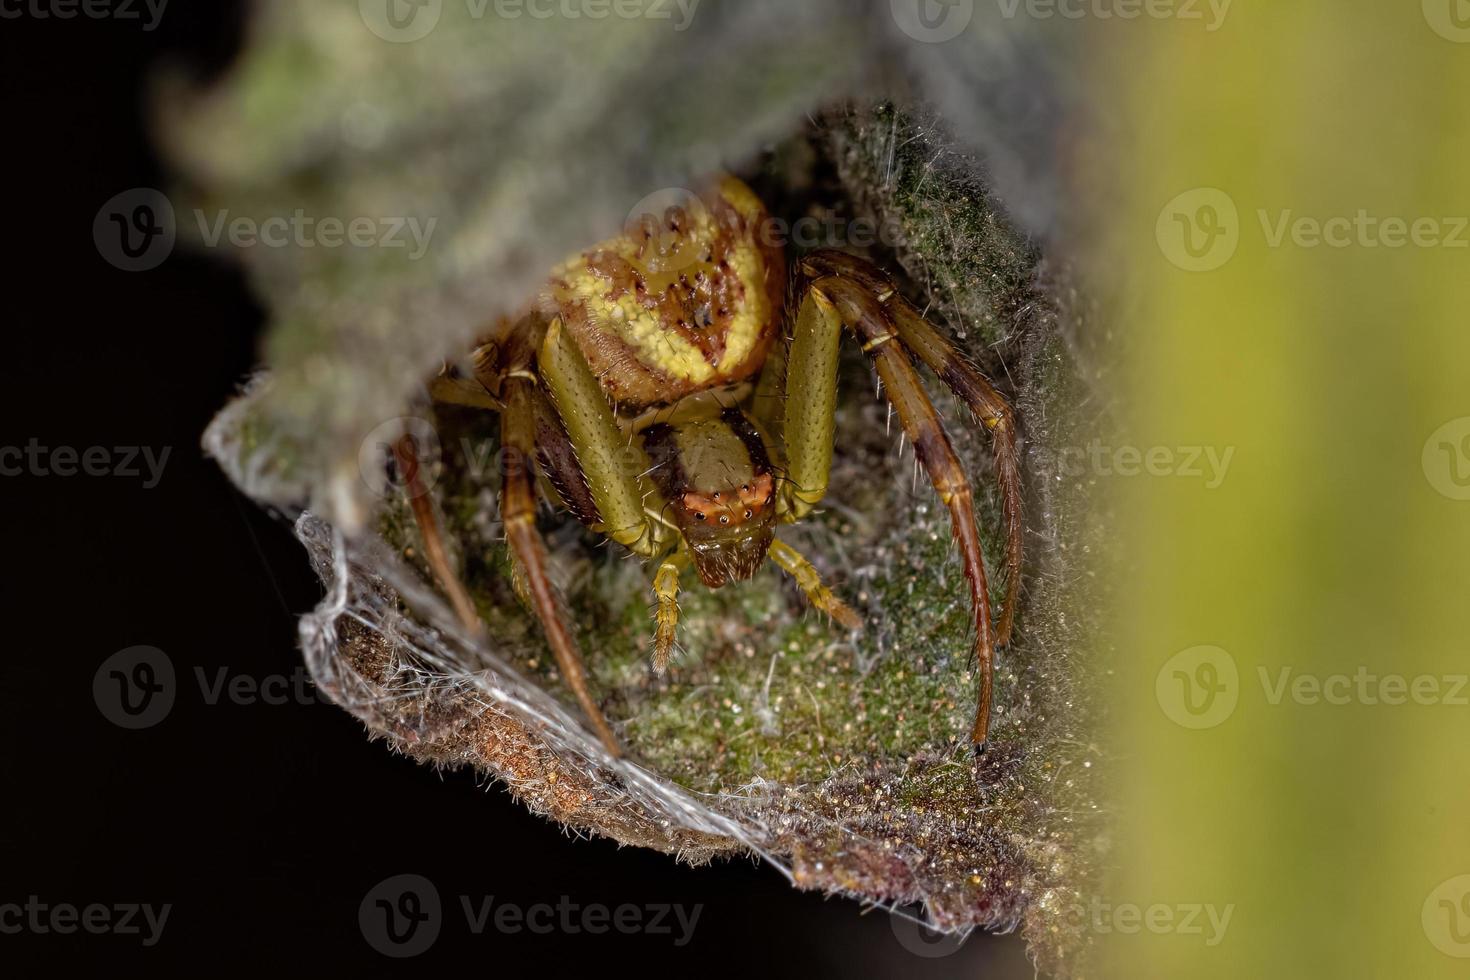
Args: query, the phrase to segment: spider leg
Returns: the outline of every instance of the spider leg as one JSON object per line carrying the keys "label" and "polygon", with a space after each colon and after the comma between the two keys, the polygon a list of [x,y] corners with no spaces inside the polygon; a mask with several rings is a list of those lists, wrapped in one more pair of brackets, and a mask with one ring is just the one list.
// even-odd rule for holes
{"label": "spider leg", "polygon": [[[647,515],[644,500],[657,495],[643,477],[649,466],[646,456],[635,441],[630,441],[618,427],[605,393],[558,318],[546,325],[537,356],[537,372],[561,422],[599,517],[594,529],[644,557],[657,557],[671,544],[666,529]],[[527,377],[536,381],[527,368]]]}
{"label": "spider leg", "polygon": [[781,486],[777,509],[785,521],[796,521],[809,513],[826,494],[829,483],[835,425],[838,356],[843,322],[827,296],[813,289],[801,299],[786,356],[786,388],[781,433],[787,470],[787,479]]}
{"label": "spider leg", "polygon": [[533,395],[535,380],[528,366],[512,368],[501,387],[505,408],[501,415],[501,437],[505,455],[501,510],[503,524],[513,555],[524,571],[526,587],[561,672],[610,756],[622,756],[621,746],[589,690],[584,661],[572,635],[565,622],[548,575],[545,543],[534,524],[536,497],[530,460],[534,457],[535,413]]}
{"label": "spider leg", "polygon": [[987,738],[993,689],[994,639],[991,622],[988,584],[976,527],[971,488],[938,415],[878,294],[856,278],[826,275],[811,284],[808,295],[819,309],[829,308],[851,330],[870,359],[906,435],[942,501],[947,505],[970,589],[976,632],[975,653],[979,675],[979,691],[971,739],[978,747]]}
{"label": "spider leg", "polygon": [[435,511],[428,490],[421,477],[421,465],[417,451],[417,442],[412,434],[406,433],[393,444],[393,450],[398,469],[405,482],[405,491],[424,546],[424,555],[434,575],[445,592],[457,617],[468,632],[477,636],[483,633],[483,627],[470,596],[452,566]]}
{"label": "spider leg", "polygon": [[831,591],[821,580],[817,571],[806,558],[793,548],[780,540],[773,540],[769,550],[770,557],[796,581],[813,607],[830,616],[849,630],[862,629],[862,618]]}
{"label": "spider leg", "polygon": [[[547,572],[546,548],[534,522],[537,499],[531,460],[538,458],[552,486],[568,507],[585,524],[599,519],[584,478],[576,466],[575,453],[532,369],[536,343],[541,337],[540,322],[527,318],[512,331],[504,347],[487,343],[476,350],[475,382],[441,375],[430,386],[431,397],[438,401],[499,411],[504,459],[501,516],[514,559],[511,573],[517,593],[535,610],[561,672],[610,755],[622,756],[621,747],[589,690],[584,661],[564,620]],[[459,615],[474,632],[484,631],[467,593],[449,563],[435,516],[420,479],[411,437],[405,437],[394,447],[405,475],[414,515],[424,539],[427,559]]]}
{"label": "spider leg", "polygon": [[666,671],[675,640],[679,614],[677,599],[680,571],[685,562],[681,560],[680,553],[675,553],[662,562],[654,578],[653,589],[657,603],[655,647],[652,663],[655,674],[662,675]]}
{"label": "spider leg", "polygon": [[997,645],[1002,646],[1009,644],[1017,606],[1021,573],[1023,537],[1020,463],[1013,412],[1009,404],[979,372],[902,298],[895,294],[885,306],[901,340],[962,400],[990,434],[1006,534],[1006,589],[997,630]]}
{"label": "spider leg", "polygon": [[1009,642],[1017,608],[1022,565],[1023,537],[1020,461],[1013,411],[1006,400],[971,362],[935,329],[901,296],[883,272],[861,258],[825,248],[804,259],[804,270],[817,275],[836,274],[855,279],[874,293],[903,343],[963,402],[990,434],[1006,534],[1006,590],[997,631],[997,645],[1004,646]]}

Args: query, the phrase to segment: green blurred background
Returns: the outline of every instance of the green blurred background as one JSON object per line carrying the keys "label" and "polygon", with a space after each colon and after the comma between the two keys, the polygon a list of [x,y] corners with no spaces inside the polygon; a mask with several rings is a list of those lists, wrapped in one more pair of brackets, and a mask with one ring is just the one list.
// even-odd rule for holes
{"label": "green blurred background", "polygon": [[1215,488],[1185,472],[1184,453],[1110,482],[1119,495],[1120,601],[1110,677],[1124,784],[1111,905],[1093,912],[1117,976],[1467,976],[1470,961],[1470,756],[1465,593],[1470,577],[1470,245],[1469,2],[1363,3],[1234,3],[1215,32],[1170,18],[1095,24],[1094,89],[1126,104],[1130,138],[1094,148],[1094,162],[1125,177],[1122,203],[1099,214],[1116,232],[1096,261],[1128,283],[1118,330],[1128,335],[1126,443],[1139,448],[1211,447],[1230,463]]}

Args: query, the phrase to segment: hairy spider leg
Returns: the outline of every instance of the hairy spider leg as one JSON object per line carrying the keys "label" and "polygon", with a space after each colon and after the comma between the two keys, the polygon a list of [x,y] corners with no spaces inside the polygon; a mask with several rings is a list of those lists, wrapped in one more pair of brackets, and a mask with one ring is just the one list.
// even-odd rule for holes
{"label": "hairy spider leg", "polygon": [[422,478],[415,437],[410,433],[405,433],[392,445],[395,459],[415,522],[423,542],[425,557],[434,575],[440,582],[458,619],[470,634],[477,637],[483,634],[484,628],[467,591],[452,567],[428,489]]}
{"label": "hairy spider leg", "polygon": [[675,642],[679,613],[677,598],[680,571],[687,563],[687,556],[681,551],[664,559],[654,577],[653,589],[656,602],[656,633],[652,667],[657,675],[663,675],[667,668]]}
{"label": "hairy spider leg", "polygon": [[880,302],[901,340],[968,408],[990,435],[1005,529],[1006,592],[997,629],[996,645],[1003,647],[1010,641],[1018,603],[1023,553],[1023,520],[1019,450],[1013,409],[980,371],[929,323],[898,292],[886,274],[865,260],[833,249],[818,249],[802,261],[803,272],[809,276],[842,275],[856,280],[869,289]]}
{"label": "hairy spider leg", "polygon": [[[533,314],[515,325],[503,347],[487,343],[476,351],[474,373],[483,397],[465,383],[445,384],[443,377],[430,386],[431,397],[444,402],[496,410],[500,413],[503,472],[501,517],[513,557],[513,579],[517,592],[534,610],[562,675],[610,756],[619,757],[624,753],[603,712],[590,695],[584,659],[568,627],[549,577],[545,544],[534,523],[537,496],[531,459],[536,458],[552,487],[578,519],[601,530],[608,526],[601,514],[612,514],[623,534],[610,535],[633,546],[653,538],[653,532],[629,534],[628,499],[642,503],[637,490],[603,480],[591,484],[578,464],[578,458],[590,459],[600,472],[617,474],[615,457],[623,442],[618,438],[579,449],[570,434],[596,428],[581,400],[583,378],[550,391],[560,394],[559,404],[571,407],[562,415],[539,385],[536,351],[560,378],[572,370],[551,326]],[[425,550],[431,569],[462,619],[475,634],[484,631],[463,584],[449,563],[439,527],[418,472],[412,442],[399,441],[395,448],[405,473],[413,514],[425,543]],[[610,415],[605,402],[598,392],[597,404]]]}
{"label": "hairy spider leg", "polygon": [[535,439],[536,421],[534,395],[537,383],[527,345],[507,362],[500,393],[505,406],[500,415],[504,473],[501,502],[501,518],[512,553],[524,572],[526,587],[560,671],[609,754],[619,758],[622,748],[588,687],[585,662],[562,612],[548,574],[546,546],[535,524],[536,495],[531,462],[536,452]]}
{"label": "hairy spider leg", "polygon": [[813,607],[830,616],[848,630],[862,629],[862,619],[852,608],[847,605],[823,582],[814,566],[793,547],[778,539],[772,542],[769,553],[770,559],[793,577]]}
{"label": "hairy spider leg", "polygon": [[831,463],[838,341],[844,324],[851,331],[870,360],[907,436],[939,495],[949,510],[971,595],[976,635],[974,651],[979,674],[979,689],[971,740],[977,746],[983,745],[988,734],[993,687],[994,642],[985,569],[976,528],[971,488],[942,424],[878,296],[860,280],[832,274],[813,281],[801,301],[788,359],[788,394],[785,421],[786,443],[791,480],[789,505],[797,516],[809,509],[825,494]]}

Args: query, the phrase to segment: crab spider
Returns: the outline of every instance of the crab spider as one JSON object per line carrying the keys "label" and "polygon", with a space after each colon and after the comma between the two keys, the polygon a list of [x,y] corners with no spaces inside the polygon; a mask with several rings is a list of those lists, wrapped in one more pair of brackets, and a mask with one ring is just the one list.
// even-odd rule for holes
{"label": "crab spider", "polygon": [[[500,510],[522,594],[534,609],[564,677],[610,755],[622,755],[619,742],[590,692],[582,657],[558,606],[548,575],[546,549],[533,520],[540,493],[588,527],[656,565],[652,585],[656,603],[652,667],[662,673],[674,644],[682,579],[690,568],[709,589],[752,577],[768,557],[794,578],[812,605],[853,630],[862,619],[824,584],[809,561],[774,534],[778,525],[801,520],[827,493],[833,449],[840,340],[845,330],[860,345],[950,517],[970,592],[979,680],[971,741],[980,747],[988,735],[995,647],[1006,645],[1013,629],[1023,555],[1019,461],[1012,410],[985,377],[908,303],[885,274],[864,259],[829,248],[807,254],[791,270],[795,315],[783,318],[788,276],[782,252],[762,235],[765,207],[743,183],[727,176],[709,193],[642,222],[559,266],[535,305],[501,337],[476,347],[468,375],[447,370],[429,386],[435,398],[498,411],[505,462]],[[969,481],[914,365],[917,358],[962,400],[991,437],[1005,528],[1006,593],[994,625]],[[416,497],[413,509],[433,572],[468,629],[481,629],[473,604],[450,564],[431,507]],[[411,440],[397,446],[401,466],[416,467]]]}

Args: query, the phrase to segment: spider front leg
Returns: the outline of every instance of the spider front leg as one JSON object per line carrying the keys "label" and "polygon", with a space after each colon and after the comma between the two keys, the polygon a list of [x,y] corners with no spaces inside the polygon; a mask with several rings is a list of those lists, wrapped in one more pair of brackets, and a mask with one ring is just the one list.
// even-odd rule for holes
{"label": "spider front leg", "polygon": [[791,576],[802,590],[813,607],[825,613],[849,630],[862,629],[862,618],[848,606],[823,582],[814,566],[795,549],[779,540],[773,540],[769,553],[772,560]]}
{"label": "spider front leg", "polygon": [[502,385],[501,441],[505,461],[500,515],[513,555],[525,574],[526,588],[561,672],[610,756],[622,756],[621,746],[589,690],[584,661],[560,609],[548,575],[546,547],[535,525],[536,496],[531,461],[535,453],[535,377],[528,365],[511,368]]}
{"label": "spider front leg", "polygon": [[656,623],[655,648],[652,661],[654,673],[661,676],[665,673],[673,650],[679,616],[679,609],[677,599],[680,571],[688,565],[687,555],[680,551],[664,559],[654,577],[653,588],[656,604]]}
{"label": "spider front leg", "polygon": [[975,523],[971,488],[942,424],[879,297],[858,279],[828,274],[811,283],[801,301],[788,356],[787,395],[784,428],[790,484],[783,488],[783,501],[795,519],[810,510],[827,491],[833,441],[838,343],[844,323],[852,332],[871,361],[910,441],[942,501],[947,505],[969,585],[976,629],[975,654],[980,677],[971,741],[979,747],[987,738],[992,697],[994,648],[986,574]]}
{"label": "spider front leg", "polygon": [[[675,531],[650,517],[645,501],[659,499],[645,479],[649,461],[636,444],[621,433],[600,384],[557,319],[548,325],[539,356],[540,372],[575,454],[575,463],[584,475],[585,485],[594,500],[598,519],[591,526],[645,559],[663,554],[673,542]],[[678,618],[678,574],[688,563],[688,556],[681,549],[665,557],[654,577],[656,628],[651,666],[658,675],[665,671],[674,647]]]}
{"label": "spider front leg", "polygon": [[[504,468],[500,515],[512,553],[516,589],[536,613],[561,673],[609,753],[621,757],[622,749],[590,692],[584,661],[566,622],[548,575],[546,547],[534,522],[537,499],[532,459],[537,461],[552,491],[580,521],[639,552],[661,547],[661,538],[642,513],[642,492],[636,477],[639,467],[620,454],[625,448],[612,420],[610,410],[584,362],[560,331],[560,323],[530,316],[517,323],[501,347],[487,343],[476,351],[474,376],[479,387],[440,378],[430,388],[436,400],[500,411]],[[417,494],[410,475],[408,489],[431,568],[461,617],[476,633],[483,631],[463,585],[449,564],[432,507]],[[400,469],[417,476],[417,459],[400,455]],[[412,452],[412,443],[399,442],[404,451]]]}

